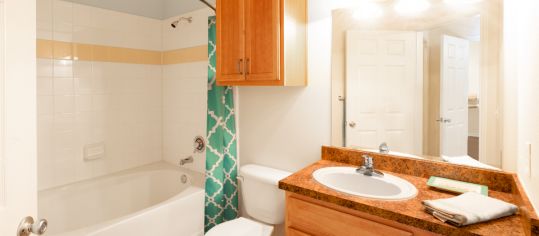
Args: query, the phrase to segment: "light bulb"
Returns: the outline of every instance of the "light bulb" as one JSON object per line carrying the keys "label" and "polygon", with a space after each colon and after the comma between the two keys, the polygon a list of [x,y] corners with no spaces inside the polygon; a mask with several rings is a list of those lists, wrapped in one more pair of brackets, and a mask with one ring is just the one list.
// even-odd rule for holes
{"label": "light bulb", "polygon": [[398,1],[394,6],[394,10],[398,13],[402,15],[413,15],[424,11],[428,9],[431,5],[428,1],[424,0],[398,0]]}
{"label": "light bulb", "polygon": [[483,0],[444,0],[445,3],[451,5],[464,5],[475,4],[480,2]]}
{"label": "light bulb", "polygon": [[362,2],[355,11],[353,15],[354,18],[358,20],[369,20],[378,18],[382,17],[384,13],[382,8],[377,4],[372,2]]}

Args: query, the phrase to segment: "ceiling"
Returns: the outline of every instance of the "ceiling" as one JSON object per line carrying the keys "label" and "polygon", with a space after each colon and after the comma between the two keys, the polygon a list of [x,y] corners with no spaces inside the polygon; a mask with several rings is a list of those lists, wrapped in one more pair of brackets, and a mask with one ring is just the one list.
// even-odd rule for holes
{"label": "ceiling", "polygon": [[[96,7],[118,11],[157,19],[165,19],[185,13],[196,10],[208,7],[198,0],[66,0],[68,1]],[[208,0],[209,4],[215,5],[215,0]]]}

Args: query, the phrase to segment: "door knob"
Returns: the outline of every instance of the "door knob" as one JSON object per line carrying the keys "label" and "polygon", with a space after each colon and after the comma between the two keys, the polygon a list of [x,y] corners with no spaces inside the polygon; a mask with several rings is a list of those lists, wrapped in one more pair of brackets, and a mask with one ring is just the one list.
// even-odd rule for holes
{"label": "door knob", "polygon": [[451,119],[446,119],[442,117],[440,118],[435,121],[442,123],[451,123]]}
{"label": "door knob", "polygon": [[31,234],[42,235],[44,234],[47,229],[48,223],[46,219],[40,219],[37,223],[36,221],[35,223],[33,218],[29,216],[28,216],[23,219],[19,225],[17,232],[17,236],[30,236]]}
{"label": "door knob", "polygon": [[357,124],[353,121],[351,121],[348,123],[349,127],[354,128],[355,128]]}

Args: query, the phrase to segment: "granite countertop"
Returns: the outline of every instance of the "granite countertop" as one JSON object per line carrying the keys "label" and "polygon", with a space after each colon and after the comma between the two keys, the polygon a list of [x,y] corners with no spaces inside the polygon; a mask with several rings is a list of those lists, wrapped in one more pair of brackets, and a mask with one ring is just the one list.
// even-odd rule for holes
{"label": "granite countertop", "polygon": [[[338,205],[397,222],[415,227],[435,233],[447,235],[526,235],[526,228],[522,221],[522,217],[519,214],[487,222],[461,227],[456,227],[442,222],[431,215],[426,213],[422,204],[422,200],[428,200],[446,198],[457,195],[451,193],[440,191],[427,186],[427,179],[422,177],[392,172],[383,170],[382,172],[388,173],[397,176],[410,182],[418,189],[418,193],[416,197],[412,199],[401,201],[385,201],[368,199],[355,196],[333,190],[320,184],[312,178],[312,174],[315,170],[326,167],[337,166],[353,166],[353,165],[327,160],[321,160],[295,173],[279,182],[279,188],[291,192]],[[489,190],[489,196],[495,198],[512,203],[517,204],[513,194],[504,192]]]}

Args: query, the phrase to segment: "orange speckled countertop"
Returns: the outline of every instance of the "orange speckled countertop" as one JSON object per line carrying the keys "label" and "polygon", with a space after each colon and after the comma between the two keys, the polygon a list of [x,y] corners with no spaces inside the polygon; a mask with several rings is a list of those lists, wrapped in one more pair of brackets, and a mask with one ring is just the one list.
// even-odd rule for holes
{"label": "orange speckled countertop", "polygon": [[[442,222],[425,212],[422,204],[423,200],[439,199],[455,196],[456,194],[440,191],[427,186],[427,177],[420,175],[411,175],[405,171],[385,170],[390,168],[378,167],[383,172],[397,176],[410,182],[418,189],[418,195],[412,199],[401,201],[386,201],[363,198],[336,191],[322,185],[312,178],[312,173],[317,169],[334,166],[357,166],[356,163],[346,163],[340,158],[331,158],[331,155],[348,150],[323,147],[323,159],[295,173],[279,182],[279,188],[294,193],[362,212],[439,234],[448,235],[535,235],[533,222],[536,217],[535,212],[529,212],[529,206],[521,206],[529,203],[526,196],[524,201],[515,198],[515,192],[490,190],[488,196],[512,203],[520,207],[520,211],[515,215],[487,222],[461,227],[456,227]],[[374,155],[376,168],[377,158],[391,158],[388,156],[378,157]],[[403,158],[397,158],[392,164],[398,164]],[[415,164],[422,165],[421,160]],[[532,224],[530,228],[530,216]]]}

